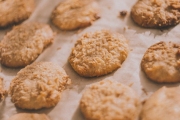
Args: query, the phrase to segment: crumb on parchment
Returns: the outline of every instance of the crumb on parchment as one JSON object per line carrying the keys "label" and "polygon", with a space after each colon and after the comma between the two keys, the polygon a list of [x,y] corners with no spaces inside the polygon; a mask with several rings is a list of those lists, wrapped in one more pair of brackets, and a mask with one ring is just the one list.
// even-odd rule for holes
{"label": "crumb on parchment", "polygon": [[120,12],[120,17],[125,17],[127,15],[127,11],[125,10],[121,11]]}

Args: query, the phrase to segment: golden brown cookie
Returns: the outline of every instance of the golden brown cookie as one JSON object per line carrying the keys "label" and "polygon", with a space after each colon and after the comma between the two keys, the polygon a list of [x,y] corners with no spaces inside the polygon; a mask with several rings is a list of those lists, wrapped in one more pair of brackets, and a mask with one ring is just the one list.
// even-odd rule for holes
{"label": "golden brown cookie", "polygon": [[41,54],[45,47],[46,47],[50,44],[51,44],[54,39],[54,34],[52,30],[49,25],[41,23],[26,23],[15,27],[9,32],[5,35],[3,39],[0,43],[0,60],[1,64],[2,64],[9,67],[23,67],[30,64]]}
{"label": "golden brown cookie", "polygon": [[113,33],[107,30],[102,30],[100,31],[86,33],[79,38],[74,47],[69,58],[69,61],[71,65],[76,72],[82,76],[88,77],[101,76],[112,72],[121,67],[121,65],[126,58],[129,50],[126,38],[122,35],[117,33]]}
{"label": "golden brown cookie", "polygon": [[59,66],[53,63],[49,62],[40,62],[38,63],[34,63],[25,67],[25,68],[19,71],[17,75],[12,81],[10,87],[10,94],[12,98],[12,102],[18,107],[24,109],[36,109],[47,108],[55,106],[59,101],[61,96],[61,92],[66,88],[66,86],[70,84],[71,82],[70,78],[69,78],[64,70]]}
{"label": "golden brown cookie", "polygon": [[180,118],[180,91],[180,87],[175,87],[171,88],[163,87],[154,93],[145,103],[142,110],[141,116],[141,120],[179,120]]}
{"label": "golden brown cookie", "polygon": [[35,7],[35,3],[34,0],[0,0],[0,27],[5,27],[9,25],[21,22],[29,18]]}
{"label": "golden brown cookie", "polygon": [[98,14],[98,10],[97,3],[96,4],[95,0],[66,0],[58,5],[52,13],[51,18],[52,22],[58,27],[63,30],[72,30],[88,26],[92,24],[92,22],[99,18],[97,15]]}
{"label": "golden brown cookie", "polygon": [[180,45],[170,42],[160,42],[158,43],[157,43],[148,48],[148,49],[145,53],[143,58],[141,62],[141,66],[143,71],[144,71],[147,76],[147,77],[156,82],[162,83],[166,83],[179,82],[180,80]]}
{"label": "golden brown cookie", "polygon": [[133,7],[131,11],[131,16],[134,21],[134,22],[143,27],[154,28],[161,28],[175,25],[179,23],[180,21],[180,1],[178,0],[138,0],[138,1]]}
{"label": "golden brown cookie", "polygon": [[82,112],[87,120],[137,120],[140,110],[141,107],[139,99],[133,90],[129,87],[119,83],[108,80],[106,80],[94,84],[92,85],[84,92],[80,102],[80,107]]}
{"label": "golden brown cookie", "polygon": [[6,93],[6,91],[4,89],[3,80],[4,79],[0,77],[0,101],[4,100]]}
{"label": "golden brown cookie", "polygon": [[8,120],[50,120],[47,115],[43,114],[29,113],[20,113],[16,114],[9,118]]}

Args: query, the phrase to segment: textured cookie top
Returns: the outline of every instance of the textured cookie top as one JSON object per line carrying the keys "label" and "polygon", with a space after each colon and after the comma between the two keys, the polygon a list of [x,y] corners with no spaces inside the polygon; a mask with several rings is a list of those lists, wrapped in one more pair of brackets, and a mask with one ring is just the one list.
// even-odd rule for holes
{"label": "textured cookie top", "polygon": [[137,96],[131,88],[129,87],[116,82],[113,82],[109,80],[105,80],[107,81],[102,81],[94,84],[92,85],[84,92],[80,102],[80,106],[81,110],[85,117],[89,120],[136,120],[138,116],[140,109],[140,102]]}
{"label": "textured cookie top", "polygon": [[97,3],[93,1],[96,1],[94,0],[66,0],[58,5],[52,13],[52,14],[51,18],[53,23],[61,29],[64,30],[72,30],[91,25],[91,24],[94,20],[98,19],[97,13],[98,11]]}
{"label": "textured cookie top", "polygon": [[160,42],[153,45],[149,48],[148,49],[144,55],[143,60],[142,58],[141,66],[143,70],[150,79],[157,82],[165,82],[169,83],[174,82],[179,82],[180,80],[180,45],[170,42]]}
{"label": "textured cookie top", "polygon": [[170,26],[178,24],[180,21],[180,1],[178,0],[139,0],[133,7],[131,11],[131,15],[134,21],[141,26],[146,27],[154,28],[158,28]]}
{"label": "textured cookie top", "polygon": [[122,35],[117,33],[113,33],[109,31],[105,30],[101,30],[101,31],[86,33],[79,38],[76,43],[69,58],[69,62],[76,72],[83,76],[90,77],[99,76],[107,74],[119,68],[128,55],[128,46],[126,38]]}
{"label": "textured cookie top", "polygon": [[142,119],[140,120],[179,120],[180,118],[180,99],[180,87],[168,88],[164,87],[157,91],[148,99],[143,107],[141,117]]}
{"label": "textured cookie top", "polygon": [[6,91],[4,89],[3,80],[4,79],[0,77],[0,103],[5,97]]}
{"label": "textured cookie top", "polygon": [[43,114],[29,113],[19,113],[17,114],[16,114],[9,118],[8,120],[51,120],[46,116],[48,115]]}
{"label": "textured cookie top", "polygon": [[52,42],[54,38],[54,34],[52,30],[49,26],[49,25],[41,23],[27,23],[17,26],[15,26],[12,30],[5,35],[3,39],[0,43],[0,51],[1,63],[6,66],[11,67],[23,67],[31,63],[36,59],[46,46],[47,46],[52,43]]}
{"label": "textured cookie top", "polygon": [[71,81],[63,69],[59,66],[55,64],[48,62],[42,62],[38,63],[34,63],[25,67],[25,68],[19,71],[17,75],[12,81],[10,87],[10,93],[12,98],[12,102],[18,107],[25,109],[38,109],[46,107],[46,108],[54,106],[57,104],[60,98],[61,92],[65,89],[67,85],[71,83]]}
{"label": "textured cookie top", "polygon": [[6,27],[6,26],[11,24],[20,22],[26,19],[30,16],[34,9],[35,5],[34,0],[0,0],[0,27]]}

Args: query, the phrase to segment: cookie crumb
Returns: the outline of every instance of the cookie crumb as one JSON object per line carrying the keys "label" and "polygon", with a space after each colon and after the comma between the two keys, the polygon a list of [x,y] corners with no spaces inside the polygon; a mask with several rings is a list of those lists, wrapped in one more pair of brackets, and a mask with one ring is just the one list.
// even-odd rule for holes
{"label": "cookie crumb", "polygon": [[58,47],[57,50],[60,50],[61,48],[62,47]]}
{"label": "cookie crumb", "polygon": [[125,17],[127,15],[127,11],[124,10],[120,12],[120,15],[121,17]]}
{"label": "cookie crumb", "polygon": [[126,27],[125,26],[123,30],[126,31]]}
{"label": "cookie crumb", "polygon": [[160,29],[161,32],[164,32],[163,29]]}
{"label": "cookie crumb", "polygon": [[95,16],[96,20],[101,18],[99,14],[98,16],[97,13]]}
{"label": "cookie crumb", "polygon": [[132,87],[134,83],[131,83],[127,86]]}
{"label": "cookie crumb", "polygon": [[142,88],[142,91],[147,95],[148,95],[147,90],[146,92],[145,88]]}
{"label": "cookie crumb", "polygon": [[146,102],[146,100],[143,100],[142,103],[143,106]]}

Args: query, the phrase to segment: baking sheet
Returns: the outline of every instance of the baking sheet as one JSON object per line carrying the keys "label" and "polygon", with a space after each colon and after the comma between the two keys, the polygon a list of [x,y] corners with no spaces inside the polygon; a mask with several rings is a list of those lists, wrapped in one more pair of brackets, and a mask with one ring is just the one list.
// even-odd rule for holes
{"label": "baking sheet", "polygon": [[[85,120],[79,109],[79,101],[82,95],[84,89],[89,85],[96,82],[100,81],[104,79],[109,79],[114,80],[127,85],[132,85],[131,87],[135,90],[142,100],[146,99],[148,96],[158,89],[163,86],[176,86],[180,84],[159,84],[149,81],[141,70],[140,67],[140,63],[144,53],[147,49],[151,45],[160,41],[172,41],[178,43],[180,42],[180,36],[179,32],[180,28],[180,25],[163,30],[148,29],[142,28],[138,26],[132,21],[130,17],[130,13],[131,7],[135,4],[136,0],[97,0],[99,4],[100,8],[100,14],[101,18],[93,23],[93,25],[83,29],[74,31],[62,31],[52,25],[50,21],[50,16],[52,11],[59,2],[64,0],[36,0],[36,8],[34,12],[29,19],[24,22],[36,21],[39,22],[47,23],[51,25],[53,30],[57,33],[54,43],[46,49],[44,51],[38,58],[36,61],[49,61],[54,62],[58,64],[63,67],[69,76],[72,80],[72,85],[66,90],[62,93],[62,97],[58,104],[54,107],[49,109],[45,109],[34,111],[29,111],[16,108],[8,96],[4,102],[0,103],[0,120],[7,120],[11,116],[17,113],[22,112],[26,112],[45,113],[49,116],[51,120]],[[70,54],[72,48],[78,37],[84,33],[90,31],[100,30],[103,29],[109,29],[113,31],[118,32],[125,35],[129,42],[131,50],[126,60],[123,64],[121,68],[110,74],[101,77],[93,78],[86,78],[82,77],[75,73],[67,61]],[[20,69],[13,69],[0,66],[0,77],[4,78],[5,88],[8,89],[11,81]],[[125,9],[128,13],[126,17],[122,19],[119,15],[119,12]],[[0,39],[2,39],[6,32],[10,30],[11,28],[0,30]]]}

